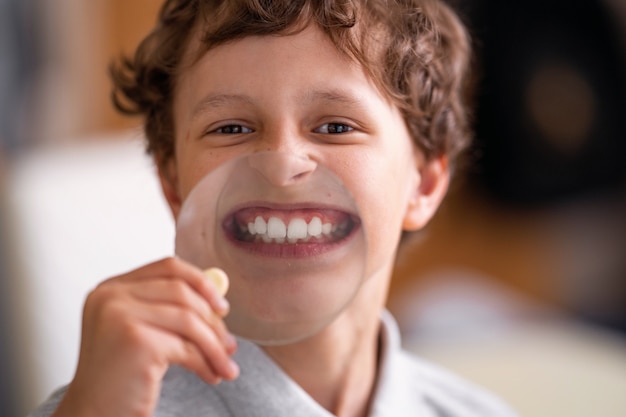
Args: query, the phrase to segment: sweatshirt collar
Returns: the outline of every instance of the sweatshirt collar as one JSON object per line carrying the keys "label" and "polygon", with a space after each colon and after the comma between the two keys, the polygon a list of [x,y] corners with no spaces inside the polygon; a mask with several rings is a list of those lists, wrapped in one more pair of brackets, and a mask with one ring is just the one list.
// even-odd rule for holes
{"label": "sweatshirt collar", "polygon": [[[237,401],[228,401],[228,407],[233,415],[249,415],[250,410],[260,410],[259,415],[270,415],[276,417],[333,417],[330,413],[320,405],[281,369],[260,347],[240,338],[238,351],[233,355],[241,370],[241,375],[237,380],[220,384],[216,388],[222,399],[237,399]],[[408,391],[410,384],[402,369],[398,369],[397,357],[401,350],[400,335],[396,322],[388,311],[383,311],[381,315],[379,365],[372,403],[370,417],[402,415],[404,410],[415,409],[415,402],[406,400],[411,397]]]}

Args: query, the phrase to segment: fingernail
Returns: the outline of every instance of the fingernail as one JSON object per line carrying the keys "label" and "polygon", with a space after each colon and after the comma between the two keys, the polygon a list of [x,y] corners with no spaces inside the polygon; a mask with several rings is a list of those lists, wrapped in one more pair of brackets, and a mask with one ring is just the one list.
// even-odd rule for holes
{"label": "fingernail", "polygon": [[230,333],[226,333],[225,337],[225,341],[224,341],[228,351],[230,352],[234,352],[236,350],[237,346],[237,341],[235,337],[231,334]]}
{"label": "fingernail", "polygon": [[229,311],[230,305],[228,301],[223,297],[218,297],[217,299],[218,307],[221,312],[225,313]]}
{"label": "fingernail", "polygon": [[230,359],[228,367],[229,365],[230,375],[232,379],[234,379],[238,377],[240,372],[240,369],[238,365],[232,360],[231,361]]}

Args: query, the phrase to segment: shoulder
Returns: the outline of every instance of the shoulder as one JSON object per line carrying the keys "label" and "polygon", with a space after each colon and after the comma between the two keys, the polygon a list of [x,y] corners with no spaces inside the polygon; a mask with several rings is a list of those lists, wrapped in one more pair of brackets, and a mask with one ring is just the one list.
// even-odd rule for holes
{"label": "shoulder", "polygon": [[515,417],[516,415],[506,404],[487,391],[436,365],[408,353],[401,348],[400,336],[395,320],[388,312],[383,312],[381,319],[381,353],[377,388],[374,399],[372,417],[403,416],[446,417]]}
{"label": "shoulder", "polygon": [[421,359],[405,351],[397,351],[396,366],[401,367],[409,386],[414,390],[414,394],[420,397],[423,404],[435,416],[458,417],[515,417],[516,415],[503,401],[484,389],[434,364]]}
{"label": "shoulder", "polygon": [[[204,383],[193,374],[177,367],[171,367],[163,379],[161,394],[158,406],[154,413],[153,417],[197,417],[210,415],[217,417],[230,415],[215,389]],[[67,390],[67,386],[57,390],[44,402],[36,409],[30,413],[27,417],[49,417],[53,415],[61,402]]]}

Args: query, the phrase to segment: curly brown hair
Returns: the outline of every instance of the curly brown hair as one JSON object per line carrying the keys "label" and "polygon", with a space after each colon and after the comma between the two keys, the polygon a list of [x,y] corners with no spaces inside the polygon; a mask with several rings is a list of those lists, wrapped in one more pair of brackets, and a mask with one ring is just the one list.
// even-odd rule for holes
{"label": "curly brown hair", "polygon": [[212,47],[251,35],[287,35],[296,33],[310,24],[316,24],[326,33],[338,50],[360,63],[376,85],[402,112],[408,128],[416,144],[428,159],[445,155],[452,162],[469,144],[471,135],[467,102],[470,43],[466,30],[454,12],[442,2],[435,0],[166,0],[160,12],[156,27],[143,41],[132,58],[124,58],[110,66],[114,83],[113,102],[122,113],[145,116],[144,126],[149,152],[153,152],[161,163],[167,162],[174,154],[174,124],[172,106],[177,77],[193,33],[201,29],[202,45],[197,58]]}

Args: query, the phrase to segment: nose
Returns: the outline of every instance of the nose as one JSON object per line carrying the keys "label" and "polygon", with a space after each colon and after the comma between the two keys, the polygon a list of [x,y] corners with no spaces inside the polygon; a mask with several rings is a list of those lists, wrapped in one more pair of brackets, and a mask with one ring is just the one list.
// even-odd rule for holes
{"label": "nose", "polygon": [[249,156],[249,163],[251,167],[257,171],[272,185],[278,187],[286,187],[294,185],[307,179],[317,168],[317,162],[299,155],[282,152],[273,152],[262,152],[253,154]]}

